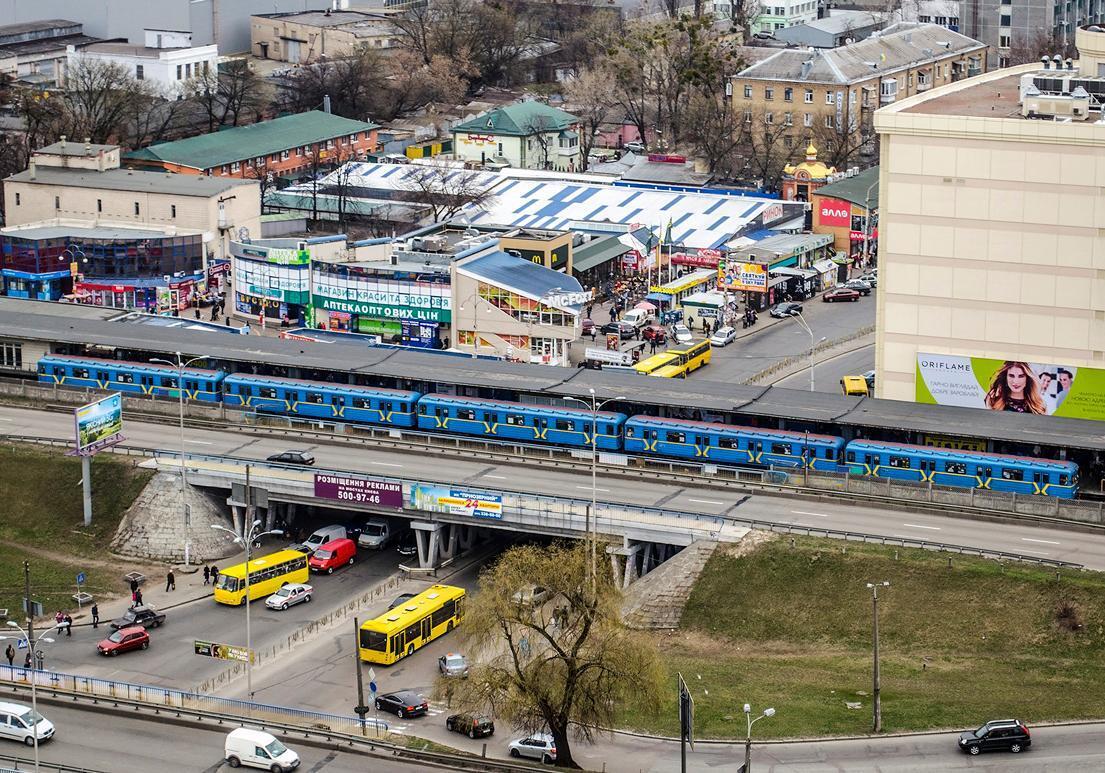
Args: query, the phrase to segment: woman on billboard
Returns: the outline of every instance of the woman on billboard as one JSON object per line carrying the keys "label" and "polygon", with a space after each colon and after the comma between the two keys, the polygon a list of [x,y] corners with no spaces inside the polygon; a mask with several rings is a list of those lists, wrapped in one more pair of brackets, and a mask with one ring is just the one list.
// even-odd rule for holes
{"label": "woman on billboard", "polygon": [[1036,376],[1027,363],[1016,361],[1006,361],[995,374],[985,398],[986,406],[992,410],[1039,414],[1047,413],[1040,386]]}

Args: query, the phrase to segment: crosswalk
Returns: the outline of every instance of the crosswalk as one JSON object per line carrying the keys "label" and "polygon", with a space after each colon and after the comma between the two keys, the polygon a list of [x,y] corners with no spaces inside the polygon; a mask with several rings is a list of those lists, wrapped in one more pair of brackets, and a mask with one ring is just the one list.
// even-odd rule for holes
{"label": "crosswalk", "polygon": [[[424,717],[419,717],[412,720],[401,720],[404,722],[414,721],[414,722],[437,719],[433,724],[443,724],[444,720],[439,718],[447,713],[448,709],[442,704],[430,701],[427,713]],[[388,726],[388,731],[392,733],[403,734],[413,725],[409,724],[400,724],[389,721]]]}

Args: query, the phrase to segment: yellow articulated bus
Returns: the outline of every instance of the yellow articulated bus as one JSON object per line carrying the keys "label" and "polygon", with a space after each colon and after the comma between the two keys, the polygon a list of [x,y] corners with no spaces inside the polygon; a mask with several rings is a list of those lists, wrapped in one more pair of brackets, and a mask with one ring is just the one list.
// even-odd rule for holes
{"label": "yellow articulated bus", "polygon": [[633,366],[635,371],[641,375],[651,375],[657,370],[675,363],[678,359],[676,355],[669,351],[653,355],[641,361]]}
{"label": "yellow articulated bus", "polygon": [[411,654],[434,639],[450,631],[463,620],[466,591],[462,588],[444,585],[434,585],[395,608],[374,619],[366,621],[360,625],[358,648],[360,660],[374,663],[391,664]]}
{"label": "yellow articulated bus", "polygon": [[[309,574],[306,554],[296,550],[284,550],[253,559],[249,563],[249,600],[253,600],[271,595],[285,584],[306,582],[309,578]],[[239,606],[245,602],[246,588],[246,564],[242,563],[220,570],[213,592],[214,600],[220,603]]]}
{"label": "yellow articulated bus", "polygon": [[669,349],[667,354],[673,357],[672,361],[650,373],[649,375],[668,378],[683,377],[710,362],[712,350],[709,340],[704,340],[698,343],[691,344],[681,348]]}

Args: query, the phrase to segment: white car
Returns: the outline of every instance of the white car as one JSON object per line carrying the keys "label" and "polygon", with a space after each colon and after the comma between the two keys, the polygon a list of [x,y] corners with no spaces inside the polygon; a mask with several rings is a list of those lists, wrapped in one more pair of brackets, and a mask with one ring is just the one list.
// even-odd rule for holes
{"label": "white car", "polygon": [[312,599],[313,589],[311,585],[299,583],[291,583],[283,586],[265,600],[266,606],[273,609],[285,610],[290,606],[303,602],[309,603]]}
{"label": "white car", "polygon": [[631,141],[624,144],[624,149],[635,154],[641,154],[646,151],[646,147],[643,142],[637,141]]}
{"label": "white car", "polygon": [[556,760],[556,749],[554,741],[551,735],[542,733],[537,733],[524,738],[512,741],[508,746],[510,757],[526,757],[539,760],[545,764],[553,764]]}
{"label": "white car", "polygon": [[677,322],[672,329],[673,337],[678,344],[689,344],[693,342],[693,335],[686,325]]}
{"label": "white car", "polygon": [[265,769],[274,773],[287,773],[299,767],[301,761],[297,753],[283,745],[277,738],[267,732],[245,728],[239,728],[232,731],[227,735],[224,746],[224,758],[232,769],[242,766]]}
{"label": "white car", "polygon": [[735,328],[726,326],[719,329],[711,336],[710,341],[711,345],[716,346],[723,347],[734,340],[736,336],[736,332]]}
{"label": "white car", "polygon": [[878,273],[877,268],[860,276],[859,280],[866,282],[872,287],[877,287],[878,281]]}
{"label": "white car", "polygon": [[531,584],[524,586],[512,596],[512,601],[516,604],[531,606],[539,606],[545,603],[549,598],[550,594],[548,590],[542,586]]}
{"label": "white car", "polygon": [[0,702],[0,737],[21,742],[33,747],[36,735],[40,743],[54,736],[55,728],[51,722],[28,706],[22,704],[9,702]]}

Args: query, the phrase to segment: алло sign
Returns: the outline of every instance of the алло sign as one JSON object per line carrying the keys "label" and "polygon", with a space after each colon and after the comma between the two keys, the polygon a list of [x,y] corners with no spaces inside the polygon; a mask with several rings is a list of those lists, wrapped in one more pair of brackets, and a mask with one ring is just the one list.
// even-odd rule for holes
{"label": "\u0430\u043b\u043b\u043e sign", "polygon": [[314,495],[318,498],[402,509],[403,505],[402,483],[327,474],[314,474]]}

